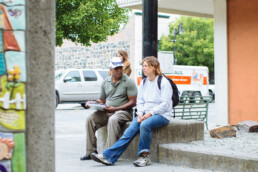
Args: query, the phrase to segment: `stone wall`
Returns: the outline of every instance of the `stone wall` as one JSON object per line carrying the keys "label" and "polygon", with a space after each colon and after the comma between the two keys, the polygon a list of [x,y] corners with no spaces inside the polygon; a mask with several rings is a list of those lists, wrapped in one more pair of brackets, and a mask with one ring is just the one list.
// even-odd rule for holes
{"label": "stone wall", "polygon": [[109,36],[107,41],[96,44],[93,44],[89,47],[87,47],[77,43],[77,44],[67,40],[66,39],[61,47],[56,47],[55,53],[56,57],[55,66],[56,70],[58,69],[79,68],[77,69],[84,68],[109,68],[109,61],[111,57],[116,56],[116,52],[120,49],[125,49],[128,53],[130,63],[131,61],[132,72],[131,77],[134,78],[134,66],[135,32],[135,16],[133,15],[130,19],[126,26],[117,34],[113,36]]}
{"label": "stone wall", "polygon": [[63,47],[57,47],[56,50],[56,60],[55,65],[56,69],[61,69],[76,68],[80,69],[81,68],[109,68],[109,61],[111,57],[116,56],[116,52],[120,49],[123,49],[127,51],[130,56],[130,44],[128,41],[110,42],[95,44],[94,43],[91,47],[87,47],[80,45],[76,45],[68,41],[67,41],[63,44],[69,44],[68,46],[66,45]]}

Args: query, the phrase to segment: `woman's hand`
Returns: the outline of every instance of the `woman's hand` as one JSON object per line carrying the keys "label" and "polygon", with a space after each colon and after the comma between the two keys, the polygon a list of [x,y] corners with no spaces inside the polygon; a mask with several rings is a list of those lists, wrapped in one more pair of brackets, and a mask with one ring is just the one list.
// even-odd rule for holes
{"label": "woman's hand", "polygon": [[140,123],[146,119],[152,116],[152,114],[151,113],[147,113],[143,116],[142,114],[138,114],[137,118],[137,122]]}
{"label": "woman's hand", "polygon": [[140,123],[141,123],[143,116],[142,114],[138,114],[137,117],[137,122]]}
{"label": "woman's hand", "polygon": [[143,116],[142,121],[152,116],[152,114],[151,113],[147,113]]}

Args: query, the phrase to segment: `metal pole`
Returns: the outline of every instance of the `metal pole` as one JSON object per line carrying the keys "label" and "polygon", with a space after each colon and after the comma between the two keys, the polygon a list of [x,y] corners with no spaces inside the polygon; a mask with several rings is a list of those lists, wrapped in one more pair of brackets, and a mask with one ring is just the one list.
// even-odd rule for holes
{"label": "metal pole", "polygon": [[[153,56],[157,57],[157,38],[158,26],[157,28],[158,22],[158,0],[143,0],[143,4],[142,9],[143,13],[142,17],[143,29],[143,49],[142,58],[144,58],[147,56]],[[145,77],[143,73],[142,72],[143,77]]]}
{"label": "metal pole", "polygon": [[176,41],[177,32],[175,27],[174,38],[174,65],[177,65],[176,50],[177,51],[176,43],[177,39]]}
{"label": "metal pole", "polygon": [[176,40],[178,32],[180,34],[182,34],[183,30],[183,26],[181,25],[183,25],[182,21],[179,25],[178,23],[177,29],[175,26],[174,33],[174,55],[173,53],[174,57],[174,65],[177,65],[177,61],[176,54],[177,49],[176,45],[177,39]]}

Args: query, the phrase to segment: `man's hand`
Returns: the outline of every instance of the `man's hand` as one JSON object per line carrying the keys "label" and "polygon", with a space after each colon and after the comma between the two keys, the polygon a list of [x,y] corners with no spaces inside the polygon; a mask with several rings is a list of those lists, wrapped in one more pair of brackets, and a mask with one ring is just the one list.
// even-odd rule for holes
{"label": "man's hand", "polygon": [[100,104],[105,104],[105,100],[104,100],[98,99],[100,100],[92,101],[94,100],[86,101],[85,106],[86,109],[89,109],[90,108],[89,104],[99,103]]}
{"label": "man's hand", "polygon": [[86,101],[85,106],[86,109],[89,109],[90,108],[89,104],[91,103],[95,103],[97,101]]}
{"label": "man's hand", "polygon": [[118,110],[117,107],[110,106],[106,106],[106,109],[105,107],[104,111],[112,113],[113,112],[117,111]]}

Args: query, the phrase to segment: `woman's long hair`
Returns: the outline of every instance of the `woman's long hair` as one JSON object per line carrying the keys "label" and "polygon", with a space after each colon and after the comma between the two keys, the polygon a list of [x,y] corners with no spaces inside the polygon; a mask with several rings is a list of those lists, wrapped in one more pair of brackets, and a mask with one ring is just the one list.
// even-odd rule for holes
{"label": "woman's long hair", "polygon": [[155,75],[159,75],[160,76],[162,75],[162,71],[160,67],[160,64],[157,58],[153,56],[149,56],[145,57],[142,61],[142,63],[146,62],[149,66],[153,66],[155,69]]}
{"label": "woman's long hair", "polygon": [[127,51],[123,50],[119,50],[118,49],[117,54],[120,54],[123,58],[123,62],[127,62],[128,60],[128,55]]}

